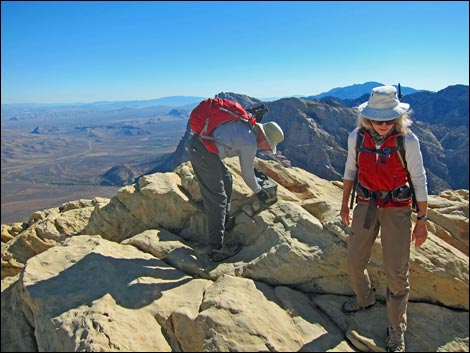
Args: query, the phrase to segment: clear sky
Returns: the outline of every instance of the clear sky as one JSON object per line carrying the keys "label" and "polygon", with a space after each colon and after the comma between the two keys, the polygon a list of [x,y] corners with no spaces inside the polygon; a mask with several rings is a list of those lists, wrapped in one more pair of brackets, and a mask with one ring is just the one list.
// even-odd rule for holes
{"label": "clear sky", "polygon": [[68,103],[121,100],[144,100],[176,95],[210,97],[222,91],[239,93],[258,98],[318,94],[334,88],[371,81],[436,91],[458,83],[468,85],[469,69],[469,1],[394,1],[390,2],[360,1],[218,1],[214,2],[194,1],[1,1],[1,103]]}

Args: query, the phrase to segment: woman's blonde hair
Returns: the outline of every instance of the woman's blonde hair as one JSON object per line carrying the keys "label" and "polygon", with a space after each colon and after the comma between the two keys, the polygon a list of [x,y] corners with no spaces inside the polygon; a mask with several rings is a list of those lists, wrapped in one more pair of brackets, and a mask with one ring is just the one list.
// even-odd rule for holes
{"label": "woman's blonde hair", "polygon": [[[412,110],[410,109],[396,119],[394,129],[399,132],[403,134],[407,132],[412,124],[413,123],[411,119],[410,118],[411,113],[412,115]],[[363,127],[368,130],[373,130],[372,124],[370,121],[370,119],[360,113],[359,113],[356,121],[356,125],[360,128],[361,127]]]}

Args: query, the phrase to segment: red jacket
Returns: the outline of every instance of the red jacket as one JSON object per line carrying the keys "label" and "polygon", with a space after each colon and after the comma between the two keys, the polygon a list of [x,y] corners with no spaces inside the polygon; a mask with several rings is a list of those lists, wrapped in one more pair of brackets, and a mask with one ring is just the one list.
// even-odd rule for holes
{"label": "red jacket", "polygon": [[[393,134],[386,138],[378,149],[373,139],[368,131],[364,130],[364,139],[363,146],[358,155],[358,182],[372,192],[381,191],[386,191],[391,192],[397,188],[406,184],[408,180],[407,171],[403,165],[396,147],[397,146],[396,139],[398,134]],[[377,199],[377,206],[382,207],[402,207],[411,204],[411,201],[405,201],[395,202],[390,199],[383,204],[383,200]],[[377,153],[372,152],[367,150],[377,150]],[[363,201],[359,197],[359,201]]]}

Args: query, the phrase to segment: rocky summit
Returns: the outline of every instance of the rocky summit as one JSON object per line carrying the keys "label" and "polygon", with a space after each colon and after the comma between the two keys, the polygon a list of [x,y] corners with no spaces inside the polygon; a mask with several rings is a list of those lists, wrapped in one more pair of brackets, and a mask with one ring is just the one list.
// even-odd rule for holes
{"label": "rocky summit", "polygon": [[[387,325],[384,296],[386,289],[379,236],[374,245],[369,268],[378,301],[372,309],[347,316],[341,312],[341,305],[352,293],[347,272],[346,255],[348,229],[341,224],[339,217],[342,183],[323,179],[300,168],[287,168],[274,161],[256,159],[256,166],[278,183],[278,202],[268,207],[262,206],[242,180],[237,159],[227,159],[226,163],[234,176],[232,211],[237,225],[226,234],[226,242],[241,241],[244,247],[237,255],[220,263],[212,263],[206,253],[205,222],[197,181],[188,162],[180,164],[173,172],[149,174],[140,178],[137,183],[121,188],[112,199],[79,200],[34,213],[29,223],[2,225],[1,352],[124,351],[128,352],[213,351],[335,351],[339,352],[384,351]],[[405,336],[408,351],[469,351],[469,270],[468,247],[469,206],[468,190],[448,190],[429,197],[429,238],[421,248],[411,248],[410,280],[411,290],[408,311],[408,330]]]}

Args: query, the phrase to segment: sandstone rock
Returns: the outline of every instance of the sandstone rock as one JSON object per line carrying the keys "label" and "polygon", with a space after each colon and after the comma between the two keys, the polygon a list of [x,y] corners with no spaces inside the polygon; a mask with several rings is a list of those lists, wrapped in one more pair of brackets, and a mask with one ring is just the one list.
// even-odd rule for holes
{"label": "sandstone rock", "polygon": [[[158,173],[141,178],[137,184],[124,187],[111,199],[81,200],[35,214],[34,219],[27,227],[16,225],[2,226],[2,284],[2,351],[347,351],[364,350],[383,351],[387,323],[384,299],[386,282],[382,268],[380,238],[374,244],[369,270],[378,300],[376,307],[347,317],[340,310],[343,301],[351,294],[346,262],[347,228],[338,220],[343,183],[327,181],[297,168],[285,168],[273,161],[256,160],[256,165],[278,183],[278,202],[267,208],[261,205],[242,180],[237,159],[228,159],[227,165],[234,177],[233,209],[236,225],[226,236],[227,242],[241,241],[244,247],[239,254],[221,263],[212,263],[207,254],[204,212],[199,208],[200,196],[198,186],[189,163],[184,163],[172,173]],[[412,351],[468,351],[468,190],[457,190],[430,197],[429,238],[420,249],[411,248],[410,279],[409,328],[406,335],[408,348]]]}

